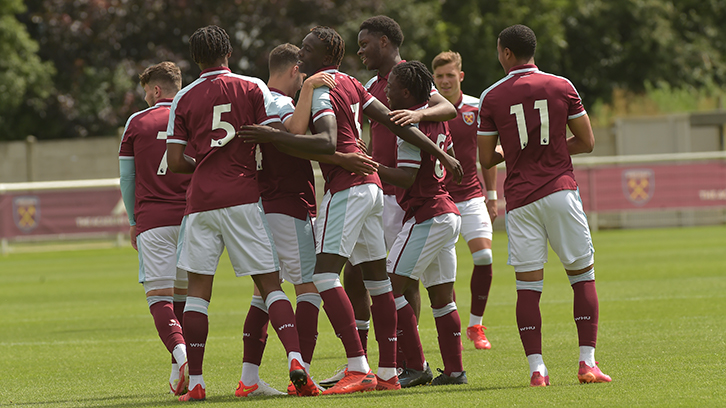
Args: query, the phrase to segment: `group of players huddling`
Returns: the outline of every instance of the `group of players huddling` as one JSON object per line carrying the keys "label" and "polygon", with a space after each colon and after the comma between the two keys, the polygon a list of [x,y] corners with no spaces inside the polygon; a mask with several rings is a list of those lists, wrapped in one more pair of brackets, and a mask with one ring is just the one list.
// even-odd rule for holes
{"label": "group of players huddling", "polygon": [[[481,323],[492,279],[492,222],[497,215],[496,164],[506,160],[505,194],[510,263],[517,276],[517,322],[530,369],[530,386],[549,386],[549,376],[541,355],[541,318],[539,308],[548,240],[564,265],[574,292],[574,314],[580,344],[579,382],[610,382],[594,362],[598,315],[592,242],[573,173],[570,155],[592,151],[595,139],[578,94],[568,79],[540,72],[534,64],[535,36],[530,28],[518,24],[501,31],[497,42],[498,59],[508,75],[484,91],[478,100],[460,91],[464,76],[459,53],[444,51],[432,61],[433,76],[421,61],[403,61],[398,53],[404,37],[398,24],[388,16],[374,16],[360,24],[358,53],[367,69],[378,72],[365,86],[339,70],[346,46],[336,30],[318,25],[297,46],[282,43],[269,54],[269,82],[232,73],[228,67],[232,49],[228,34],[216,25],[200,28],[189,38],[191,55],[202,71],[198,79],[182,89],[180,69],[170,61],[151,66],[139,76],[150,107],[129,117],[119,151],[122,196],[130,218],[132,246],[139,252],[139,275],[159,336],[173,357],[169,388],[182,402],[206,399],[202,365],[208,331],[208,310],[216,268],[225,246],[237,276],[251,276],[256,286],[244,325],[244,359],[236,396],[341,394],[374,390],[393,390],[421,385],[467,384],[462,358],[461,323],[453,295],[457,264],[455,245],[461,233],[473,256],[470,316],[466,334],[478,350],[492,348]],[[347,364],[334,376],[315,384],[310,375],[321,303],[346,352]],[[270,323],[287,352],[290,383],[285,393],[273,388],[258,376]],[[435,379],[423,353],[418,328],[420,307],[419,280],[428,291],[444,367]],[[371,317],[379,350],[378,370],[373,374],[367,359],[367,339]],[[325,182],[325,196],[317,209],[311,159],[319,162]],[[295,312],[281,286],[282,279],[294,285],[297,298]],[[368,147],[361,140],[363,114],[371,121],[371,138]],[[477,173],[478,151],[486,195]]]}

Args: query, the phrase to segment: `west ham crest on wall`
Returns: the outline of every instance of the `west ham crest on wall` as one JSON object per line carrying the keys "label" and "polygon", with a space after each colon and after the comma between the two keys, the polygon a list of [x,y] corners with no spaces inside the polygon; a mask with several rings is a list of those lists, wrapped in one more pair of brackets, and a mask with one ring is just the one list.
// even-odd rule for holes
{"label": "west ham crest on wall", "polygon": [[623,191],[626,198],[632,203],[637,206],[645,205],[653,197],[655,186],[655,182],[654,171],[650,169],[631,169],[623,171],[622,176]]}
{"label": "west ham crest on wall", "polygon": [[13,218],[16,226],[23,232],[30,232],[38,226],[40,219],[40,201],[38,197],[34,196],[21,196],[13,198]]}

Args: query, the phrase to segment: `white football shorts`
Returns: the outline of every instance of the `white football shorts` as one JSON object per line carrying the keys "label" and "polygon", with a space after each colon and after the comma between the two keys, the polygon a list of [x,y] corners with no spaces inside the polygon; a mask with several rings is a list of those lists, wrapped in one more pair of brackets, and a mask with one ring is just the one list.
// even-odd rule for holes
{"label": "white football shorts", "polygon": [[225,246],[236,275],[241,276],[270,273],[280,269],[275,245],[264,214],[261,203],[253,203],[189,214],[185,216],[182,222],[182,233],[180,239],[182,245],[179,256],[178,267],[197,274],[214,275]]}
{"label": "white football shorts", "polygon": [[180,226],[165,226],[146,230],[137,236],[137,242],[139,262],[139,283],[143,283],[147,292],[151,290],[165,289],[174,287],[187,288],[187,272],[177,267],[177,244],[180,230]]}
{"label": "white football shorts", "polygon": [[275,213],[266,213],[268,224],[272,233],[277,250],[280,264],[280,277],[285,280],[295,285],[312,282],[316,261],[314,229],[314,220],[308,216],[307,220],[301,220],[285,214]]}
{"label": "white football shorts", "polygon": [[508,264],[514,266],[515,272],[527,272],[542,269],[547,261],[548,249],[547,240],[567,270],[580,270],[594,263],[594,250],[587,220],[578,190],[563,190],[551,194],[534,202],[507,212],[505,217],[505,221],[509,242],[509,253]]}
{"label": "white football shorts", "polygon": [[384,195],[383,226],[384,224],[384,237],[387,251],[388,249],[389,252],[398,234],[402,229],[405,212],[400,206],[395,195]]}
{"label": "white football shorts", "polygon": [[476,197],[469,200],[455,203],[461,215],[461,234],[467,243],[476,238],[484,238],[492,241],[493,230],[490,218],[484,197]]}
{"label": "white football shorts", "polygon": [[454,282],[456,278],[457,260],[455,247],[461,229],[461,218],[458,214],[446,213],[432,218],[416,225],[414,218],[409,219],[404,225],[395,242],[387,259],[387,272],[407,277],[416,280],[420,280],[425,288],[445,283]]}
{"label": "white football shorts", "polygon": [[326,192],[320,207],[316,223],[316,253],[326,253],[335,254],[348,258],[352,265],[378,260],[385,259],[386,255],[382,217],[383,209],[383,196],[382,189],[375,184],[370,183],[355,186],[332,195]]}

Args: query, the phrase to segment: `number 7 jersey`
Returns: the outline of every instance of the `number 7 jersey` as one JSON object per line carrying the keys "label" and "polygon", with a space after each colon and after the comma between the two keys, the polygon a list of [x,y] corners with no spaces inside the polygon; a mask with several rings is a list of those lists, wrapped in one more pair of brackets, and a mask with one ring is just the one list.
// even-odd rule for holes
{"label": "number 7 jersey", "polygon": [[257,78],[233,74],[226,66],[203,70],[198,79],[180,91],[172,102],[167,131],[167,143],[190,144],[196,152],[196,167],[188,189],[186,214],[258,202],[260,195],[256,177],[257,168],[254,143],[244,143],[235,133],[243,125],[259,124],[264,125],[280,121],[272,105],[272,95],[264,82]]}
{"label": "number 7 jersey", "polygon": [[[310,128],[312,133],[317,133],[315,122],[322,117],[331,115],[335,118],[337,127],[336,151],[346,153],[361,152],[356,141],[361,138],[362,120],[362,112],[369,104],[376,100],[360,83],[357,79],[340,72],[332,66],[319,70],[335,75],[336,87],[332,89],[324,86],[314,89],[311,109],[312,121]],[[377,172],[367,176],[358,176],[336,165],[320,163],[320,167],[325,179],[325,190],[333,194],[356,185],[374,183],[381,187],[381,183]]]}
{"label": "number 7 jersey", "polygon": [[498,135],[505,154],[506,176],[504,187],[507,211],[526,205],[557,191],[577,188],[566,140],[567,121],[586,114],[579,95],[568,79],[539,71],[535,65],[528,64],[515,67],[503,78],[484,91],[480,98],[478,136]]}
{"label": "number 7 jersey", "polygon": [[[159,99],[155,105],[132,115],[126,123],[119,151],[119,159],[133,159],[135,168],[135,183],[134,216],[138,234],[150,229],[181,224],[186,204],[186,190],[191,178],[188,174],[175,174],[168,170],[166,154],[166,131],[172,99]],[[187,147],[187,154],[191,154],[191,149]]]}

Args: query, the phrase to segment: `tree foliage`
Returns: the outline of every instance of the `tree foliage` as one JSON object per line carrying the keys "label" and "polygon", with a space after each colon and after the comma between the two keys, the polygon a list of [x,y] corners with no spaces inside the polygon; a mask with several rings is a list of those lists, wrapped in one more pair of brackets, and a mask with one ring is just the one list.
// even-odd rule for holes
{"label": "tree foliage", "polygon": [[52,85],[51,78],[54,72],[53,64],[46,62],[42,62],[37,53],[39,47],[37,43],[31,39],[24,25],[17,20],[16,15],[25,10],[22,0],[5,0],[0,2],[0,67],[0,137],[5,139],[24,138],[33,127],[28,121],[30,114],[42,112],[45,106],[45,100],[52,92]]}
{"label": "tree foliage", "polygon": [[19,0],[0,1],[0,49],[12,57],[0,61],[0,138],[21,138],[30,132],[41,138],[115,134],[132,112],[146,107],[136,77],[146,66],[168,59],[181,65],[185,85],[196,78],[200,71],[188,56],[188,37],[199,27],[214,23],[228,30],[235,48],[230,63],[233,72],[267,78],[267,53],[283,41],[298,44],[311,27],[322,24],[336,28],[346,41],[347,53],[342,69],[365,81],[375,74],[364,69],[356,54],[359,23],[375,14],[386,14],[399,21],[406,37],[400,53],[406,59],[421,59],[427,66],[438,52],[449,49],[462,53],[466,75],[463,87],[466,93],[476,95],[504,75],[496,57],[496,35],[507,26],[521,22],[533,28],[538,37],[537,64],[542,70],[569,77],[589,104],[610,99],[615,89],[637,92],[665,85],[671,88],[723,86],[726,78],[726,3],[721,0],[592,0],[587,2],[562,0],[320,0],[27,0],[27,13]]}

